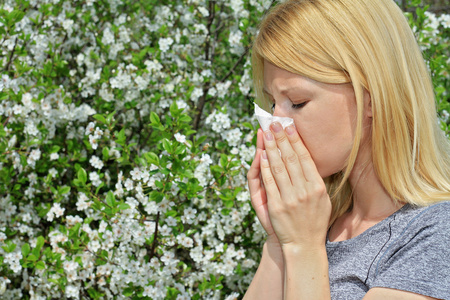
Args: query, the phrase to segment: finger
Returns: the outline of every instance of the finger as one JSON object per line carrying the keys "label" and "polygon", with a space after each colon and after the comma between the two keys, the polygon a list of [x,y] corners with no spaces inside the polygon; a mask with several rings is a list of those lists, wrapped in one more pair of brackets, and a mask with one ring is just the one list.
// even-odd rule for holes
{"label": "finger", "polygon": [[[264,133],[264,138],[265,152],[268,159],[268,163],[272,174],[280,191],[288,191],[292,187],[292,183],[283,161],[282,160],[273,134],[270,130],[265,132]],[[265,184],[267,183],[264,177],[263,177]],[[266,191],[268,188],[266,185]],[[262,173],[263,176],[266,174]]]}
{"label": "finger", "polygon": [[262,150],[266,149],[264,147],[263,132],[261,128],[259,128],[257,132],[257,146],[256,144],[257,149],[262,149]]}
{"label": "finger", "polygon": [[306,181],[310,182],[317,181],[321,181],[323,180],[319,173],[311,155],[308,150],[305,146],[302,140],[294,126],[290,125],[291,126],[286,127],[285,131],[288,138],[293,148],[296,153],[302,168]]}
{"label": "finger", "polygon": [[270,199],[275,199],[279,198],[280,194],[278,186],[273,175],[272,174],[271,166],[270,166],[266,150],[264,150],[261,154],[260,160],[260,164],[261,176],[263,180],[266,193],[267,197]]}
{"label": "finger", "polygon": [[305,180],[304,174],[299,160],[297,154],[293,148],[282,126],[279,122],[276,122],[271,124],[270,128],[275,138],[278,149],[280,149],[282,161],[283,161],[286,168],[291,179],[292,184],[297,186],[301,184],[301,180]]}
{"label": "finger", "polygon": [[253,199],[266,199],[263,183],[261,179],[260,166],[260,160],[261,154],[263,150],[262,148],[264,147],[263,142],[262,130],[258,128],[257,137],[257,147],[254,159],[248,171],[247,176],[248,185],[252,201],[252,206],[254,201]]}

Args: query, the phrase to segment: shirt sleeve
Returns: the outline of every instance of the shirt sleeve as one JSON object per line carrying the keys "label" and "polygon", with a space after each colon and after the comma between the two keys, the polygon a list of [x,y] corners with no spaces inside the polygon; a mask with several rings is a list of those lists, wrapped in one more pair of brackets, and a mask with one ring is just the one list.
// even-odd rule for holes
{"label": "shirt sleeve", "polygon": [[376,264],[375,275],[370,287],[381,287],[390,288],[407,291],[423,295],[440,299],[450,299],[450,202],[443,202],[427,208],[410,220],[397,238],[389,245]]}

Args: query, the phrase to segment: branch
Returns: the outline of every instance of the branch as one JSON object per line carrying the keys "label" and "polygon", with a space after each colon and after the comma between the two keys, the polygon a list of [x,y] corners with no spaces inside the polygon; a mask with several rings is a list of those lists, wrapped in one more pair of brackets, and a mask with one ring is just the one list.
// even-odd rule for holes
{"label": "branch", "polygon": [[[210,47],[211,27],[214,20],[215,15],[214,2],[215,1],[209,1],[209,12],[207,28],[208,34],[208,38],[205,45],[205,60],[210,60],[210,55],[209,57],[210,51]],[[211,60],[213,56],[214,55],[211,55]]]}
{"label": "branch", "polygon": [[245,51],[240,57],[234,65],[229,71],[219,82],[223,82],[233,73],[236,68],[242,61],[244,57],[248,54],[249,50],[249,48],[246,48]]}
{"label": "branch", "polygon": [[[211,38],[212,36],[211,29],[215,16],[215,1],[209,0],[209,12],[207,28],[208,32],[208,38],[205,45],[205,60],[210,60],[212,65],[214,54],[214,47],[211,52],[211,57],[210,54]],[[196,113],[193,126],[193,129],[197,131],[199,127],[202,114],[206,100],[206,99],[210,86],[208,82],[203,89],[203,94],[200,98],[197,106]],[[212,44],[214,45],[215,40]]]}
{"label": "branch", "polygon": [[10,65],[12,61],[12,58],[16,48],[18,41],[18,37],[16,37],[15,42],[13,49],[10,54],[8,62],[4,69],[4,71],[8,71]]}
{"label": "branch", "polygon": [[151,247],[150,258],[151,259],[155,254],[156,247],[157,243],[158,227],[159,223],[160,212],[158,210],[157,216],[155,222],[155,226],[154,239]]}

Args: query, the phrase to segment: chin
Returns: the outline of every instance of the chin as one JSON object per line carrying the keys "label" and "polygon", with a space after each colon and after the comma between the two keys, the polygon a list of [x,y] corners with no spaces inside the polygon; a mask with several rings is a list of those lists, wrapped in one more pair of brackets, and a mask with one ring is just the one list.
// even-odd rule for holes
{"label": "chin", "polygon": [[321,179],[325,179],[336,174],[341,172],[345,168],[336,168],[332,169],[328,168],[321,168],[317,167],[319,175],[323,178]]}

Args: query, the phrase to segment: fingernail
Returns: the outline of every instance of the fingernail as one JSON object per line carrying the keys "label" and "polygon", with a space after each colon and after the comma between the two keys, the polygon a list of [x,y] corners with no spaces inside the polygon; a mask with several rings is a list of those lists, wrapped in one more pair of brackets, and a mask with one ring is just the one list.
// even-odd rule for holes
{"label": "fingernail", "polygon": [[290,135],[294,134],[296,130],[295,129],[293,125],[289,125],[289,126],[285,128],[286,133],[289,135]]}
{"label": "fingernail", "polygon": [[272,128],[274,132],[278,133],[278,132],[282,131],[282,127],[280,123],[276,122],[271,124],[271,128]]}
{"label": "fingernail", "polygon": [[273,140],[273,136],[271,132],[269,131],[265,133],[266,138],[268,141],[272,141]]}
{"label": "fingernail", "polygon": [[262,158],[266,160],[267,160],[267,154],[265,150],[264,150],[262,154]]}

